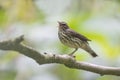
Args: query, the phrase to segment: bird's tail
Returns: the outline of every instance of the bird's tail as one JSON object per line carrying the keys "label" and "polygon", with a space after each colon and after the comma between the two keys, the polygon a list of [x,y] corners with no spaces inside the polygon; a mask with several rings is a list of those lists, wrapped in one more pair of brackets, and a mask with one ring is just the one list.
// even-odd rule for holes
{"label": "bird's tail", "polygon": [[92,57],[97,57],[98,55],[92,50],[88,52],[90,53]]}
{"label": "bird's tail", "polygon": [[89,52],[92,57],[97,57],[98,56],[89,46],[88,44],[84,49],[86,52],[87,50],[88,54]]}

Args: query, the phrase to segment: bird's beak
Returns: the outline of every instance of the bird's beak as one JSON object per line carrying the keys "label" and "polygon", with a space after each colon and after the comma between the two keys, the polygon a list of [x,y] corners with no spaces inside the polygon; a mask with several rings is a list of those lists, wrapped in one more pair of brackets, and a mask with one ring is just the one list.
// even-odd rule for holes
{"label": "bird's beak", "polygon": [[61,22],[59,21],[57,21],[60,26],[61,24]]}

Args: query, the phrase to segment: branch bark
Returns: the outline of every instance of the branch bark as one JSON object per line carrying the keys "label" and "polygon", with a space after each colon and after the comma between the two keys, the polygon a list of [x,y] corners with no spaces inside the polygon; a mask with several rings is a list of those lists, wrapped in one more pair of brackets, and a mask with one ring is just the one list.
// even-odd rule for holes
{"label": "branch bark", "polygon": [[23,34],[22,36],[20,36],[16,38],[13,40],[0,41],[0,49],[3,50],[9,50],[16,51],[26,56],[31,58],[37,62],[37,63],[41,65],[42,64],[47,64],[54,63],[63,64],[67,67],[71,68],[84,70],[100,74],[101,75],[115,75],[120,76],[120,67],[109,67],[98,65],[93,64],[85,62],[76,61],[75,58],[68,55],[61,55],[55,54],[45,53],[43,54],[30,47],[25,45],[21,43],[24,39],[24,38]]}

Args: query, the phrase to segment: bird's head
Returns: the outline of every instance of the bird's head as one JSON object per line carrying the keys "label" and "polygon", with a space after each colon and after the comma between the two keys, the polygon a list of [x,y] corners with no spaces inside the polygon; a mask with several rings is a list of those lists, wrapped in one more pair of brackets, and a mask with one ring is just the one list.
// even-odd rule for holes
{"label": "bird's head", "polygon": [[66,22],[59,22],[58,20],[59,28],[60,30],[64,30],[69,29],[69,28]]}

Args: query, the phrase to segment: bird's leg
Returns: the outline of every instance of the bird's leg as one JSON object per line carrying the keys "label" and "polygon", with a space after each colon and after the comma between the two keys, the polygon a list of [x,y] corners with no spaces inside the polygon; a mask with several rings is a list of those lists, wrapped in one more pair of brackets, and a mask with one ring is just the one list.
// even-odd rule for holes
{"label": "bird's leg", "polygon": [[75,48],[75,50],[68,55],[73,55],[78,49],[79,48]]}

